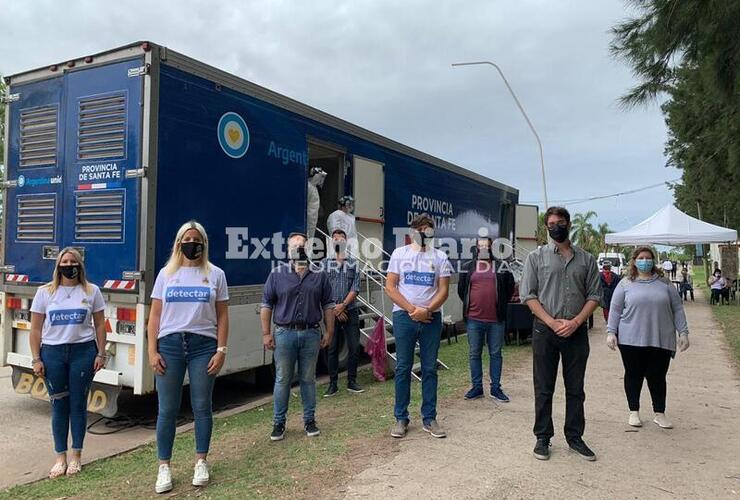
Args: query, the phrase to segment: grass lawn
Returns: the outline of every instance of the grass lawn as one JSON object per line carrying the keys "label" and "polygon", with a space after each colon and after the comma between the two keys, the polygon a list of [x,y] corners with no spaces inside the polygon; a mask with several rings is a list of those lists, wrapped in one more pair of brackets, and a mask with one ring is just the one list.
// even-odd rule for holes
{"label": "grass lawn", "polygon": [[[366,388],[365,394],[355,395],[342,391],[331,399],[322,399],[325,386],[318,387],[317,421],[323,434],[317,438],[307,438],[303,432],[298,387],[293,387],[286,440],[272,444],[268,437],[271,430],[272,409],[270,405],[214,421],[214,431],[209,459],[212,481],[208,487],[199,489],[191,486],[194,440],[192,432],[177,435],[173,458],[174,490],[169,494],[181,497],[225,498],[317,497],[318,492],[337,486],[373,455],[392,454],[397,447],[388,433],[393,421],[393,382],[377,383],[373,381],[369,370],[361,370],[358,379]],[[0,499],[45,498],[139,498],[156,496],[153,490],[157,467],[155,445],[146,445],[122,455],[88,464],[79,477],[40,481],[0,492]],[[459,398],[468,387],[467,336],[449,346],[443,341],[439,356],[451,369],[439,372],[439,403],[446,399]],[[509,368],[518,365],[529,346],[515,347],[506,346],[504,355]],[[415,423],[419,425],[420,383],[413,383],[410,410]],[[52,463],[52,454],[40,453],[38,459]]]}
{"label": "grass lawn", "polygon": [[[715,319],[721,324],[729,346],[734,355],[734,358],[739,369],[740,369],[740,306],[734,303],[730,305],[711,306]],[[694,287],[702,289],[707,301],[709,296],[709,288],[707,284],[705,271],[702,266],[695,266],[694,271]]]}

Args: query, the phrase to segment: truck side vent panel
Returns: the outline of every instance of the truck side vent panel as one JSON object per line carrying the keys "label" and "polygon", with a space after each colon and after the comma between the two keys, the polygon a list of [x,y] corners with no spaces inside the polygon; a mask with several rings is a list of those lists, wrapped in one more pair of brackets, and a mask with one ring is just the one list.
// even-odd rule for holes
{"label": "truck side vent panel", "polygon": [[103,96],[87,97],[79,100],[78,133],[78,143],[77,154],[79,160],[92,160],[121,158],[125,157],[126,132],[126,95],[123,91],[113,94],[107,94]]}
{"label": "truck side vent panel", "polygon": [[17,214],[16,237],[17,241],[32,242],[54,242],[56,233],[56,209],[57,199],[55,194],[34,195],[21,195],[16,197],[17,203]]}
{"label": "truck side vent panel", "polygon": [[48,166],[55,166],[57,161],[58,106],[53,105],[20,110],[20,155],[19,166],[22,168]]}
{"label": "truck side vent panel", "polygon": [[125,200],[123,190],[104,191],[96,191],[78,192],[75,197],[75,241],[93,241],[120,242],[123,238],[123,219]]}

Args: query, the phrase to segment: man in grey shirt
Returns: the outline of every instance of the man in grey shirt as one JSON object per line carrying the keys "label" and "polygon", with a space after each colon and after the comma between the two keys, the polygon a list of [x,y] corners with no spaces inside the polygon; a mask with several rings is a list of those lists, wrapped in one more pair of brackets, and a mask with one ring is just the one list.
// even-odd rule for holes
{"label": "man in grey shirt", "polygon": [[571,244],[568,237],[571,226],[569,212],[563,207],[549,207],[545,214],[545,222],[552,242],[530,253],[527,258],[520,287],[520,296],[536,317],[533,328],[533,375],[535,398],[535,422],[533,430],[537,440],[533,455],[540,460],[547,460],[550,455],[550,440],[554,434],[552,418],[552,400],[561,356],[566,394],[566,414],[564,430],[566,439],[571,450],[588,460],[595,460],[596,456],[582,440],[585,425],[584,408],[584,379],[589,350],[589,342],[586,321],[599,304],[601,294],[597,263],[593,256],[584,250]]}

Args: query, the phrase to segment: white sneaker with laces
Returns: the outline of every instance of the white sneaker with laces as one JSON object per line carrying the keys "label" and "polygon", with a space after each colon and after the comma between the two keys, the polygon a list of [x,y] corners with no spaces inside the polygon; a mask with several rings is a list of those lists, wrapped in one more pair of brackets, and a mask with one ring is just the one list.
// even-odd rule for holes
{"label": "white sneaker with laces", "polygon": [[203,486],[208,484],[210,479],[208,467],[207,462],[203,459],[199,459],[196,464],[194,468],[194,473],[192,483],[193,486]]}
{"label": "white sneaker with laces", "polygon": [[655,416],[654,423],[658,425],[660,427],[664,429],[672,429],[673,425],[671,421],[667,419],[667,418],[664,413],[656,413]]}
{"label": "white sneaker with laces", "polygon": [[640,418],[639,411],[630,411],[629,416],[629,420],[628,422],[630,426],[635,427],[642,427],[642,423]]}
{"label": "white sneaker with laces", "polygon": [[155,493],[164,493],[169,491],[173,489],[171,473],[169,465],[165,464],[161,464],[159,467],[155,489]]}

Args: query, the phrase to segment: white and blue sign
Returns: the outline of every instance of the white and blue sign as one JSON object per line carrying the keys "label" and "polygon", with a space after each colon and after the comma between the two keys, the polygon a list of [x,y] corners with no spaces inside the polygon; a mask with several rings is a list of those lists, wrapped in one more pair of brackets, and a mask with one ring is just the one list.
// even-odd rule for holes
{"label": "white and blue sign", "polygon": [[202,302],[206,303],[210,301],[211,290],[209,287],[187,286],[181,286],[177,287],[168,287],[165,294],[165,301],[170,303],[177,302]]}
{"label": "white and blue sign", "polygon": [[65,310],[55,310],[50,312],[49,317],[51,326],[76,325],[83,324],[87,314],[87,309],[67,309]]}
{"label": "white and blue sign", "polygon": [[217,134],[219,143],[224,152],[231,158],[240,158],[246,154],[250,144],[250,133],[245,121],[241,116],[234,112],[226,112],[221,117],[218,123]]}
{"label": "white and blue sign", "polygon": [[429,287],[434,286],[435,282],[435,272],[428,272],[408,271],[404,273],[404,283],[407,285],[413,285]]}

